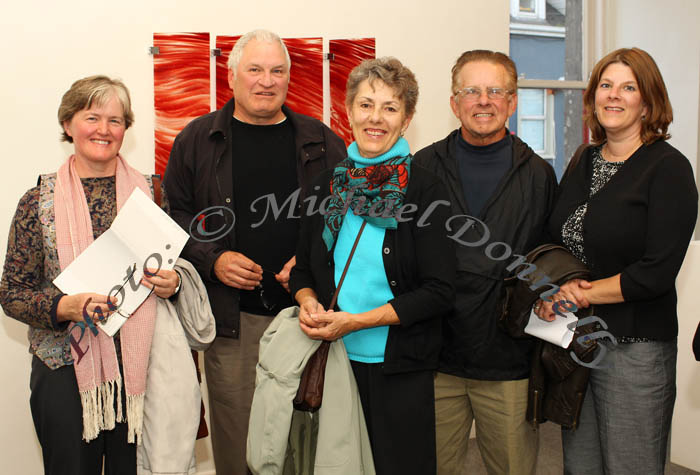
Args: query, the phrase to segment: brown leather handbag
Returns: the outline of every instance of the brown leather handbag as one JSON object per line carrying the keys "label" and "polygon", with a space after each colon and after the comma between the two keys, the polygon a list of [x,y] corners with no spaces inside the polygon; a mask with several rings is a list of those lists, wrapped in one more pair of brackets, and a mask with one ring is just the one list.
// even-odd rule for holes
{"label": "brown leather handbag", "polygon": [[[325,377],[325,370],[331,342],[324,340],[308,361],[303,371],[297,393],[293,401],[294,409],[309,412],[316,412],[320,407],[322,402]],[[363,220],[345,266],[330,304],[328,308],[331,309],[335,307],[340,290],[362,233],[367,222]]]}

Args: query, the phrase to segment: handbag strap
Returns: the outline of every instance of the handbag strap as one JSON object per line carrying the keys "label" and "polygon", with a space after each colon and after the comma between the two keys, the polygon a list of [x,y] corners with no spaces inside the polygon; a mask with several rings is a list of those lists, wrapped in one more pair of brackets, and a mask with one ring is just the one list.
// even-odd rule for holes
{"label": "handbag strap", "polygon": [[563,182],[566,177],[571,174],[578,164],[584,152],[591,144],[585,143],[580,145],[574,154],[569,162],[567,167],[559,183]]}
{"label": "handbag strap", "polygon": [[329,310],[334,308],[336,304],[340,289],[343,283],[349,267],[351,261],[367,221],[363,220],[350,252],[345,266],[340,278],[336,289],[329,306]]}
{"label": "handbag strap", "polygon": [[154,201],[161,208],[161,178],[159,174],[152,174],[152,178]]}

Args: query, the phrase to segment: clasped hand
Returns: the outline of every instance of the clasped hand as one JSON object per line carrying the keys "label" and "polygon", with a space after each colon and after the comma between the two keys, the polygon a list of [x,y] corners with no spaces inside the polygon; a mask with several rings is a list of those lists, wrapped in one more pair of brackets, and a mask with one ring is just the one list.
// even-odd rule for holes
{"label": "clasped hand", "polygon": [[572,302],[578,309],[587,308],[590,304],[587,295],[587,291],[592,288],[591,282],[581,279],[572,279],[561,286],[558,292],[552,296],[550,301],[537,300],[534,306],[534,311],[539,318],[546,321],[554,321],[556,314],[553,308],[555,303],[565,301]]}
{"label": "clasped hand", "polygon": [[354,324],[353,315],[347,312],[336,312],[331,309],[326,311],[320,303],[314,297],[308,297],[300,306],[299,318],[300,328],[310,339],[334,341],[356,329]]}

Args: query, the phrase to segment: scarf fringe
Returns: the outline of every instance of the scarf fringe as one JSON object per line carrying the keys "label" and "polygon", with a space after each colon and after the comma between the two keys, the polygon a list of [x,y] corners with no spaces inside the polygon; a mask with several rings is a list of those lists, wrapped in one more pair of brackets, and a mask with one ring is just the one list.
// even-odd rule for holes
{"label": "scarf fringe", "polygon": [[114,393],[115,381],[107,381],[107,382],[100,384],[100,390],[102,401],[103,429],[108,430],[115,428],[115,416],[114,399],[115,395]]}
{"label": "scarf fringe", "polygon": [[[122,381],[120,377],[115,380],[103,382],[97,387],[80,393],[81,403],[83,410],[83,438],[87,443],[98,437],[100,431],[114,429],[116,422],[123,422],[121,396]],[[114,407],[115,398],[116,396],[117,408],[116,414]]]}
{"label": "scarf fringe", "polygon": [[141,441],[143,422],[143,415],[145,395],[143,394],[137,394],[133,395],[127,395],[126,408],[128,427],[128,442],[133,443],[137,442],[137,445],[140,445]]}
{"label": "scarf fringe", "polygon": [[89,442],[98,436],[100,429],[100,423],[101,417],[98,417],[97,388],[93,388],[87,391],[80,392],[81,402],[83,410],[83,440]]}
{"label": "scarf fringe", "polygon": [[122,405],[122,400],[121,396],[122,392],[122,381],[121,377],[116,380],[117,386],[117,394],[121,397],[118,397],[117,402],[117,407],[116,422],[123,422],[124,420]]}

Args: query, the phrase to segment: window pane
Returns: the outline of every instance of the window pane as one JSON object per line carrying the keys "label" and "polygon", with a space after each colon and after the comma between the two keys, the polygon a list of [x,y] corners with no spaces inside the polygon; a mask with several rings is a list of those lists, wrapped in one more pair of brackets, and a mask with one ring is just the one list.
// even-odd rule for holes
{"label": "window pane", "polygon": [[519,137],[530,146],[533,150],[538,151],[544,150],[545,146],[544,133],[545,129],[543,120],[532,120],[526,119],[520,121]]}
{"label": "window pane", "polygon": [[544,115],[544,97],[543,90],[539,89],[518,89],[518,100],[519,114],[524,116],[533,115],[541,116]]}
{"label": "window pane", "polygon": [[534,4],[536,0],[520,0],[520,11],[531,12],[533,12],[535,8]]}

